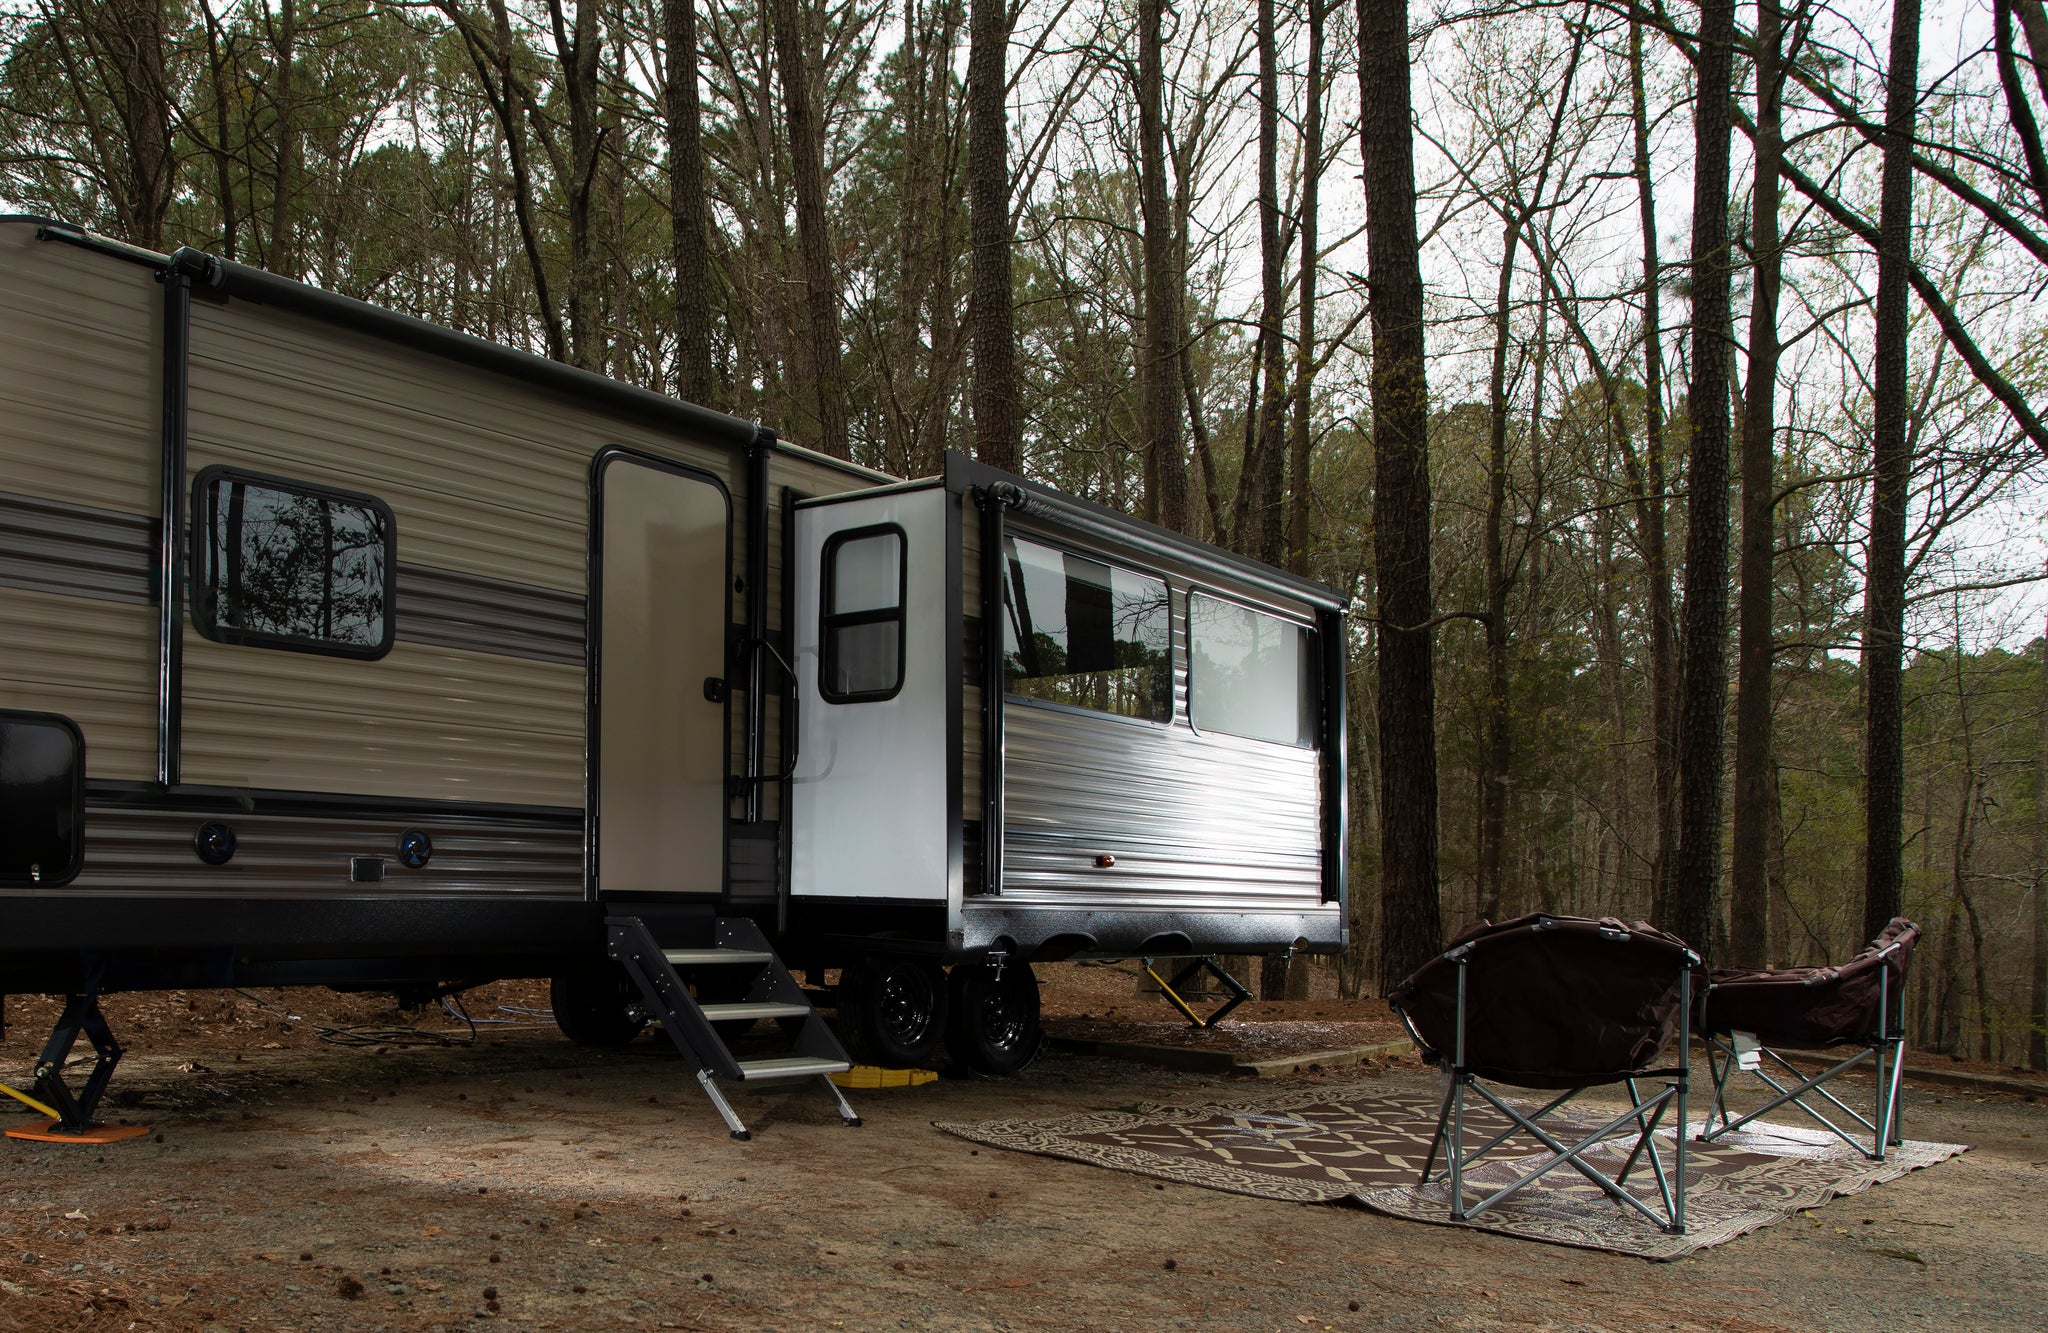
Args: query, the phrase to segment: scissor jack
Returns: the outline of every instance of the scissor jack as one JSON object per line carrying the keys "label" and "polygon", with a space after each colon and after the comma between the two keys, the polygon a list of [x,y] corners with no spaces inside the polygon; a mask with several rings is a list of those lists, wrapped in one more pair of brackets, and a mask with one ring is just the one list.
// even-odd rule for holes
{"label": "scissor jack", "polygon": [[[1195,1028],[1210,1028],[1216,1026],[1238,1006],[1251,998],[1251,992],[1235,977],[1217,963],[1212,955],[1193,958],[1169,980],[1160,975],[1150,957],[1142,960],[1145,971],[1159,986],[1162,994]],[[1204,969],[1223,986],[1229,996],[1222,1004],[1205,1017],[1199,1014],[1179,992]]]}
{"label": "scissor jack", "polygon": [[[97,994],[70,994],[36,1065],[32,1098],[8,1087],[7,1092],[52,1118],[48,1122],[6,1129],[6,1137],[44,1142],[101,1144],[149,1134],[147,1127],[127,1125],[106,1126],[92,1118],[123,1053],[98,1005]],[[64,1067],[79,1036],[84,1034],[94,1049],[97,1058],[81,1090],[75,1095],[63,1079]]]}

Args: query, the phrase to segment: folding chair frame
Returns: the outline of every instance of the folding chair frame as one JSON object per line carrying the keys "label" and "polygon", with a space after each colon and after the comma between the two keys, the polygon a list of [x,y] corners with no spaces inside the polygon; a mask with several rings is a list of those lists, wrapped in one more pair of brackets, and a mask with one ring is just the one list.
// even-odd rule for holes
{"label": "folding chair frame", "polygon": [[[1775,1050],[1759,1046],[1759,1067],[1751,1072],[1778,1095],[1740,1118],[1731,1118],[1726,1103],[1727,1085],[1740,1066],[1734,1043],[1712,1033],[1704,1034],[1714,1083],[1714,1102],[1698,1139],[1713,1142],[1787,1103],[1799,1108],[1869,1160],[1883,1162],[1888,1148],[1903,1142],[1900,1131],[1900,1099],[1905,1038],[1903,985],[1895,995],[1889,985],[1890,969],[1880,970],[1879,1030],[1863,1048],[1816,1075],[1805,1075]],[[1822,1086],[1830,1080],[1874,1057],[1876,1085],[1872,1120],[1866,1118]],[[1869,1146],[1806,1100],[1810,1094],[1817,1094],[1858,1125],[1870,1139]],[[1795,1083],[1788,1087],[1763,1067],[1761,1057],[1768,1057]],[[1896,941],[1877,956],[1884,959],[1900,946]]]}
{"label": "folding chair frame", "polygon": [[[1447,1088],[1421,1179],[1423,1184],[1449,1179],[1452,1218],[1466,1221],[1566,1165],[1615,1199],[1671,1234],[1684,1234],[1685,1171],[1692,969],[1698,960],[1689,956],[1682,969],[1678,1066],[1568,1088],[1533,1113],[1526,1114],[1493,1093],[1466,1064],[1467,970],[1472,945],[1466,944],[1444,955],[1457,966],[1456,1036]],[[1473,1164],[1518,1132],[1526,1133],[1549,1149],[1552,1155],[1468,1208],[1465,1203],[1464,1174]],[[1568,1146],[1538,1122],[1583,1092],[1615,1082],[1626,1084],[1632,1106]],[[1465,1112],[1468,1088],[1510,1120],[1510,1127],[1476,1149],[1465,1151]],[[1585,1152],[1617,1136],[1616,1131],[1633,1120],[1635,1143],[1619,1171],[1612,1178],[1583,1160]],[[1661,1214],[1624,1188],[1631,1171],[1646,1156],[1657,1188]],[[1674,1168],[1668,1172],[1654,1136],[1668,1111],[1675,1111]],[[1646,1101],[1638,1087],[1638,1078],[1673,1080]],[[1424,1051],[1429,1049],[1405,1014],[1400,1016]],[[1446,1166],[1442,1172],[1435,1170],[1438,1149],[1443,1147]]]}

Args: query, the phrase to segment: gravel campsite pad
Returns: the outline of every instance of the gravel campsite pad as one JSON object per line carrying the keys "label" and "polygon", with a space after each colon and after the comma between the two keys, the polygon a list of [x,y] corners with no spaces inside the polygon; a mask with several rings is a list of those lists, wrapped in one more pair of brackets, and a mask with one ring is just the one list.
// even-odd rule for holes
{"label": "gravel campsite pad", "polygon": [[[545,990],[505,986],[468,999],[482,1025],[475,1046],[411,1046],[374,1038],[411,1023],[467,1037],[451,1014],[401,1015],[380,999],[303,991],[116,998],[107,1007],[129,1051],[106,1116],[148,1124],[150,1136],[100,1149],[0,1141],[0,1328],[63,1330],[453,1330],[501,1320],[536,1329],[1233,1329],[1494,1328],[1865,1329],[1880,1307],[1888,1324],[1936,1328],[2032,1327],[2048,1304],[2048,1112],[2020,1096],[1914,1087],[1906,1106],[1908,1134],[1973,1144],[1965,1157],[1795,1217],[1680,1263],[1662,1265],[1402,1222],[1356,1209],[1247,1198],[964,1143],[931,1124],[1221,1100],[1265,1084],[1054,1052],[1020,1077],[853,1093],[865,1127],[843,1128],[817,1088],[739,1094],[757,1137],[734,1144],[677,1060],[648,1039],[613,1054],[576,1049],[531,1020]],[[20,1087],[48,1021],[47,1002],[10,997],[0,1073]],[[1424,1089],[1427,1073],[1409,1057],[1365,1074],[1392,1093]],[[1301,1091],[1360,1079],[1351,1071],[1275,1081]],[[312,1035],[317,1025],[364,1036],[370,1044],[341,1047]]]}

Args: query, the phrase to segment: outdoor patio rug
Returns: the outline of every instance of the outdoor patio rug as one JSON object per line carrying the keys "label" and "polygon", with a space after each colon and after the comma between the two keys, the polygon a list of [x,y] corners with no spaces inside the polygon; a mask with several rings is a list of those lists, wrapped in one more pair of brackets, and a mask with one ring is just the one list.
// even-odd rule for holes
{"label": "outdoor patio rug", "polygon": [[[1243,1103],[1175,1107],[1151,1104],[1044,1119],[937,1125],[971,1141],[1264,1198],[1304,1202],[1352,1202],[1389,1216],[1670,1261],[1967,1150],[1964,1145],[1909,1142],[1874,1164],[1822,1131],[1775,1127],[1687,1148],[1687,1234],[1666,1235],[1565,1167],[1467,1223],[1448,1217],[1448,1185],[1417,1186],[1440,1106],[1432,1092],[1390,1093],[1370,1085],[1350,1085]],[[1469,1191],[1512,1179],[1513,1161],[1505,1158],[1466,1174]],[[1507,1127],[1505,1119],[1486,1108],[1467,1112],[1468,1128],[1490,1136]],[[1624,1140],[1592,1150],[1610,1158],[1593,1162],[1612,1174],[1627,1146]],[[1576,1121],[1554,1115],[1543,1123],[1555,1133],[1569,1134]],[[1504,1147],[1524,1146],[1529,1157],[1548,1155],[1541,1146],[1521,1136]],[[1646,1167],[1629,1184],[1655,1196]],[[1673,1145],[1667,1130],[1662,1146],[1668,1164]]]}

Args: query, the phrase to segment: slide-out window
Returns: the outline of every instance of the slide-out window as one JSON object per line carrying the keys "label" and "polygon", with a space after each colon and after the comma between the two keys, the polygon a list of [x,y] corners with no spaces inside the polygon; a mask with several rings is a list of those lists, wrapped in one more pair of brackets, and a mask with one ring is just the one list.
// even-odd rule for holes
{"label": "slide-out window", "polygon": [[902,688],[904,667],[905,535],[900,527],[889,525],[842,532],[828,539],[823,555],[821,695],[833,703],[873,702],[894,697]]}
{"label": "slide-out window", "polygon": [[1160,722],[1171,720],[1173,708],[1169,590],[1165,580],[1019,537],[1005,537],[1004,679],[1006,692],[1028,698]]}
{"label": "slide-out window", "polygon": [[193,620],[203,636],[221,642],[363,658],[381,658],[391,647],[394,625],[391,582],[395,571],[395,522],[390,507],[373,497],[221,467],[210,467],[196,477],[193,501]]}
{"label": "slide-out window", "polygon": [[1190,719],[1197,729],[1308,748],[1314,746],[1316,711],[1311,631],[1305,626],[1247,606],[1194,592],[1188,599]]}

